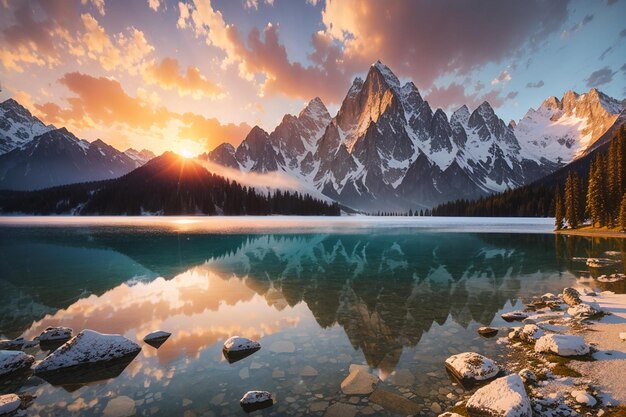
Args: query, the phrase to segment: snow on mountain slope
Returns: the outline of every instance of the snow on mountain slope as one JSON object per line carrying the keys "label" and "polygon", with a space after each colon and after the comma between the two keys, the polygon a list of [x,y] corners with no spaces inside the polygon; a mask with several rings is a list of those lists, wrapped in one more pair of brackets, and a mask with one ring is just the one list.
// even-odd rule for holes
{"label": "snow on mountain slope", "polygon": [[0,103],[0,154],[8,152],[30,141],[35,137],[54,129],[56,128],[51,125],[47,126],[12,98]]}
{"label": "snow on mountain slope", "polygon": [[580,95],[569,90],[560,100],[554,96],[546,99],[537,110],[531,108],[515,127],[515,134],[524,146],[524,151],[528,157],[538,161],[543,157],[554,162],[568,163],[584,154],[586,150],[594,144],[598,138],[615,123],[619,115],[624,109],[624,103],[607,96],[594,88],[587,93]]}

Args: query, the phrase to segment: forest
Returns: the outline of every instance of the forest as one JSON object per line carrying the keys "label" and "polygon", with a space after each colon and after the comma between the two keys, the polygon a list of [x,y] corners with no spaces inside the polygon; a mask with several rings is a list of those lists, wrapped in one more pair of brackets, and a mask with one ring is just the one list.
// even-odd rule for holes
{"label": "forest", "polygon": [[441,216],[512,217],[555,217],[555,229],[578,228],[588,221],[593,227],[626,228],[626,126],[621,126],[619,130],[608,143],[547,177],[528,185],[471,201],[467,200],[457,200],[440,205],[432,209],[432,215]]}
{"label": "forest", "polygon": [[141,215],[145,214],[168,215],[313,215],[338,216],[342,210],[337,203],[329,203],[300,192],[275,190],[264,193],[210,172],[198,164],[171,153],[165,153],[126,175],[116,179],[96,182],[75,184],[28,192],[0,191],[0,211],[4,213],[20,213],[40,215],[62,214],[85,215]]}

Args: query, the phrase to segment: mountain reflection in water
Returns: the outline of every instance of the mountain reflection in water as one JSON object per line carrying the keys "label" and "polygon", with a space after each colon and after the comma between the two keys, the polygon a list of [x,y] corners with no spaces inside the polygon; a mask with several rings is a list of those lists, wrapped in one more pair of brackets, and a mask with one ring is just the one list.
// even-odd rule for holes
{"label": "mountain reflection in water", "polygon": [[[319,381],[309,382],[307,390],[328,389],[322,382],[338,388],[348,362],[366,362],[384,380],[400,368],[444,373],[441,362],[454,349],[496,349],[493,341],[485,345],[474,331],[480,325],[505,325],[498,313],[520,307],[520,298],[560,290],[584,274],[598,274],[587,269],[583,259],[610,251],[620,260],[617,270],[623,270],[621,243],[614,240],[597,241],[541,235],[456,233],[411,233],[407,231],[387,231],[379,233],[325,234],[210,235],[116,229],[84,228],[65,230],[13,228],[0,241],[0,299],[0,334],[33,338],[48,326],[69,326],[77,332],[85,328],[124,335],[138,342],[153,330],[167,330],[173,334],[158,351],[148,345],[120,376],[105,385],[109,391],[121,394],[139,389],[167,391],[171,382],[184,396],[186,387],[206,381],[242,386],[233,392],[233,398],[254,386],[247,382],[250,372],[259,372],[254,379],[272,389],[283,389],[271,369],[286,369],[288,383],[298,385],[288,371],[312,363],[321,371]],[[221,343],[233,334],[260,340],[263,349],[232,367],[221,356]],[[41,399],[32,407],[40,412],[71,394],[49,387],[39,388]],[[280,362],[269,346],[279,340],[294,341],[297,355]],[[97,401],[102,390],[91,386],[78,390],[86,410],[104,406]],[[192,379],[189,371],[207,372]],[[620,283],[609,288],[623,291]]]}

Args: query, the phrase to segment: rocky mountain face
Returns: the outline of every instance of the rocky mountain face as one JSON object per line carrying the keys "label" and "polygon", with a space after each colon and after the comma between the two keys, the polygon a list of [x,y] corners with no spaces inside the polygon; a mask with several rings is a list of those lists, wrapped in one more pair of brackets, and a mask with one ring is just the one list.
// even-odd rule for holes
{"label": "rocky mountain face", "polygon": [[46,125],[31,114],[28,110],[12,98],[0,103],[0,189],[21,190],[32,190],[73,183],[109,179],[121,176],[144,164],[156,156],[148,150],[137,151],[131,148],[123,153],[99,139],[93,142],[79,139],[65,128],[58,129],[51,125]]}
{"label": "rocky mountain face", "polygon": [[101,180],[119,177],[142,165],[139,161],[118,150],[99,139],[91,143],[77,138],[65,128],[47,131],[13,150],[0,156],[0,189],[21,190],[32,190],[73,183]]}
{"label": "rocky mountain face", "polygon": [[47,126],[12,98],[0,103],[0,154],[8,152],[30,141],[35,137],[56,128],[51,125]]}
{"label": "rocky mountain face", "polygon": [[619,114],[624,111],[624,104],[593,89],[588,93],[580,95],[569,91],[561,100],[551,97],[536,110],[531,109],[521,121],[506,123],[498,117],[489,103],[485,102],[472,111],[466,106],[459,108],[449,118],[443,110],[431,108],[412,82],[402,84],[392,71],[379,61],[371,66],[365,80],[356,77],[337,113],[332,119],[320,98],[313,99],[298,116],[286,115],[273,132],[269,133],[255,126],[238,148],[223,143],[203,158],[228,167],[257,172],[282,171],[346,205],[363,210],[404,210],[427,207],[453,199],[478,197],[529,183],[550,173],[579,156],[619,120]]}

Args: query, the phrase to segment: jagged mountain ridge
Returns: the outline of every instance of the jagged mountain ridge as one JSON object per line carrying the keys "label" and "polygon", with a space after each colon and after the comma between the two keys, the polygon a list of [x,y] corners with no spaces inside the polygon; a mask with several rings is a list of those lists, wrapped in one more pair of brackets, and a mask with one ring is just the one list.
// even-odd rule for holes
{"label": "jagged mountain ridge", "polygon": [[0,103],[0,154],[8,152],[30,141],[35,137],[55,129],[53,125],[46,125],[37,118],[32,115],[28,110],[12,98]]}
{"label": "jagged mountain ridge", "polygon": [[449,118],[442,109],[433,110],[412,82],[402,84],[390,69],[379,61],[371,66],[365,80],[356,77],[336,115],[332,118],[319,98],[312,99],[298,116],[286,115],[273,132],[269,133],[255,126],[238,148],[224,144],[201,157],[226,166],[256,172],[283,171],[305,183],[311,184],[328,196],[352,207],[365,210],[383,210],[428,207],[451,199],[476,197],[524,185],[550,173],[579,156],[619,120],[619,113],[624,112],[624,104],[593,89],[586,94],[567,93],[563,99],[550,98],[536,110],[531,109],[521,121],[504,124],[487,101],[471,112],[467,106],[460,107]]}

